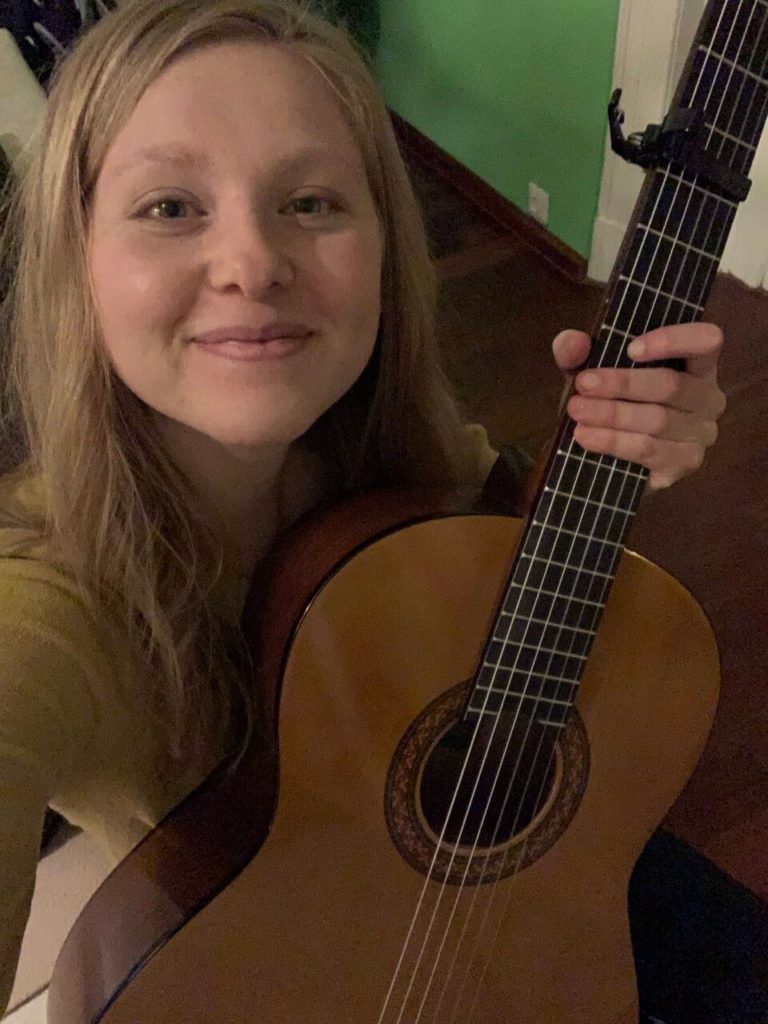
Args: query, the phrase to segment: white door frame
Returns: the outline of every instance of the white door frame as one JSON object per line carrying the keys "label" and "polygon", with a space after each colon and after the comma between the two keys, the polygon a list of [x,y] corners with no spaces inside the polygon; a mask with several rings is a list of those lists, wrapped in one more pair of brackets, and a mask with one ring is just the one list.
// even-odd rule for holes
{"label": "white door frame", "polygon": [[[622,87],[621,107],[626,111],[625,134],[644,130],[649,123],[659,123],[665,116],[674,84],[672,80],[683,0],[621,0],[613,74],[614,87]],[[605,153],[598,212],[594,227],[588,275],[596,281],[607,281],[614,263],[643,182],[645,171],[621,159],[611,148],[606,116],[606,132]]]}
{"label": "white door frame", "polygon": [[[642,130],[650,123],[660,123],[669,108],[684,60],[689,50],[693,32],[704,7],[705,0],[621,0],[613,75],[613,85],[623,88],[621,105],[626,112],[625,134]],[[597,217],[594,226],[588,275],[596,281],[607,282],[644,180],[644,171],[622,160],[611,149],[606,119],[605,155]],[[719,270],[732,274],[751,286],[768,288],[768,133],[766,129],[757,151],[750,174],[752,186],[749,198],[739,207]]]}

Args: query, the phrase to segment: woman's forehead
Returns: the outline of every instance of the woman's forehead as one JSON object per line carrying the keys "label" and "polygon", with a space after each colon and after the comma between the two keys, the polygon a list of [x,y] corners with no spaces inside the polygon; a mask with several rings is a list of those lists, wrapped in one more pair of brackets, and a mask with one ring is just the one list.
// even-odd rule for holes
{"label": "woman's forehead", "polygon": [[143,166],[166,164],[196,170],[207,170],[219,147],[267,150],[290,170],[319,164],[359,171],[362,159],[354,135],[331,87],[309,62],[279,46],[240,42],[197,50],[178,59],[147,88],[110,147],[110,176],[117,179]]}

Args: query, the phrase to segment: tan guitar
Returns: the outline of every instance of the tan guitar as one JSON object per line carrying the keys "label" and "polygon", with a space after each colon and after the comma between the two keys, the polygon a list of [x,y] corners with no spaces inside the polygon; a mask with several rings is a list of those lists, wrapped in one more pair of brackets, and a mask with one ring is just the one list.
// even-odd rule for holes
{"label": "tan guitar", "polygon": [[[467,507],[457,495],[367,493],[315,514],[284,538],[271,557],[268,587],[248,596],[245,630],[261,655],[257,684],[268,697],[274,743],[254,750],[234,774],[222,766],[119,865],[88,904],[61,951],[48,994],[51,1024],[627,1024],[638,1019],[637,995],[627,915],[627,883],[638,854],[687,780],[705,744],[718,695],[718,656],[713,634],[700,607],[671,576],[623,547],[647,474],[637,466],[582,451],[566,418],[546,462],[526,520]],[[636,157],[659,165],[650,171],[595,330],[590,366],[631,365],[625,353],[629,339],[659,325],[699,317],[742,193],[752,149],[721,151],[715,128],[703,136],[708,153],[700,153],[686,116],[672,116],[649,154],[650,133]],[[727,135],[756,143],[764,121],[766,20],[735,29],[739,1],[710,3],[678,91],[674,109],[700,106],[710,122],[725,108]],[[739,101],[712,82],[742,63]],[[739,120],[747,81],[761,100],[759,116]]]}

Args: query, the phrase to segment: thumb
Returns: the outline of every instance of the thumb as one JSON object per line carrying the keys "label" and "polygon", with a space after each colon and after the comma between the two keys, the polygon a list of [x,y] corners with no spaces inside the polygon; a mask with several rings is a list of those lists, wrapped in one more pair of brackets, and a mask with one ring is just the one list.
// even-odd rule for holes
{"label": "thumb", "polygon": [[589,335],[583,332],[572,329],[568,329],[559,333],[552,342],[552,351],[558,368],[569,376],[582,366],[587,359],[591,349],[591,340]]}

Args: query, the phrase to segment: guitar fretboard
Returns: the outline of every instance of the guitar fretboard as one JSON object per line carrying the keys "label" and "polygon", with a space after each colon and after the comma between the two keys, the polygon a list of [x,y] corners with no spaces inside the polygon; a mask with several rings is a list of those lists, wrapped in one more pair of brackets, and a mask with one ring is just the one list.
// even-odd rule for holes
{"label": "guitar fretboard", "polygon": [[[565,416],[540,491],[528,517],[506,590],[473,685],[465,718],[497,714],[502,707],[522,707],[548,726],[562,727],[573,703],[648,474],[642,465],[584,451],[573,437],[573,421]],[[727,192],[685,164],[670,161],[649,172],[607,289],[587,367],[634,367],[625,350],[634,337],[664,325],[700,320],[725,247],[738,204]],[[703,110],[702,142],[708,154],[742,175],[749,172],[768,112],[768,0],[712,0],[705,11],[672,106]]]}

